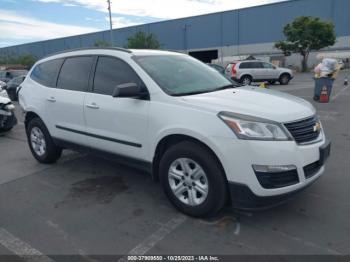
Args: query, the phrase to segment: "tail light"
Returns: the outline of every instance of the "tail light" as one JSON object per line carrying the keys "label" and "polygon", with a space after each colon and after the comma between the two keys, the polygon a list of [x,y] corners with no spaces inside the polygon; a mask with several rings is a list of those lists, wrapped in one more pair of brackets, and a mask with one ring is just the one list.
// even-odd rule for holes
{"label": "tail light", "polygon": [[236,77],[237,72],[236,69],[236,64],[233,64],[232,67],[232,77]]}

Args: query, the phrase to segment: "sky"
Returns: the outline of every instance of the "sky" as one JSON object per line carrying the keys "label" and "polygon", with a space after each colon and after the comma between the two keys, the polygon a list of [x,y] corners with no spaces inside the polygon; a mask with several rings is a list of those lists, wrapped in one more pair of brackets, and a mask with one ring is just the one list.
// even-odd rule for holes
{"label": "sky", "polygon": [[[10,46],[25,43],[68,36],[81,34],[109,29],[109,25],[107,5],[107,0],[0,0],[0,47]],[[118,28],[164,20],[186,17],[215,12],[265,4],[283,1],[281,0],[111,0],[112,4],[111,8],[112,12],[113,28]]]}

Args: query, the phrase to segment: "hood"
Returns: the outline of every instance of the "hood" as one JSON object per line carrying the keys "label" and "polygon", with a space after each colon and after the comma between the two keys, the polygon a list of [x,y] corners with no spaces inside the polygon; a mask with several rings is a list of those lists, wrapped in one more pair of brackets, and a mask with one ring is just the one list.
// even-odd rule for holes
{"label": "hood", "polygon": [[217,113],[224,111],[258,117],[280,122],[289,122],[309,117],[315,114],[316,112],[313,106],[308,102],[303,99],[284,93],[258,87],[247,86],[238,88],[196,95],[182,97],[183,101],[188,104],[199,108]]}

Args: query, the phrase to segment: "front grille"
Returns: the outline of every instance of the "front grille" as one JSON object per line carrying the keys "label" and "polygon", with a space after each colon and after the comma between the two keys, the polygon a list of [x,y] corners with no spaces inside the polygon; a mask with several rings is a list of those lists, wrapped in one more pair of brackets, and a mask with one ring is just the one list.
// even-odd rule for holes
{"label": "front grille", "polygon": [[290,170],[290,171],[271,173],[259,172],[255,171],[255,173],[259,182],[263,188],[268,189],[279,188],[289,186],[295,184],[297,184],[299,181],[297,170]]}
{"label": "front grille", "polygon": [[294,138],[297,143],[305,143],[310,142],[318,138],[318,137],[320,133],[320,129],[315,129],[316,125],[318,121],[317,117],[313,117],[294,122],[284,124],[285,126]]}
{"label": "front grille", "polygon": [[312,177],[313,176],[320,170],[322,166],[319,161],[317,161],[315,162],[310,164],[306,166],[304,166],[303,171],[304,169],[305,178],[307,178],[307,179]]}

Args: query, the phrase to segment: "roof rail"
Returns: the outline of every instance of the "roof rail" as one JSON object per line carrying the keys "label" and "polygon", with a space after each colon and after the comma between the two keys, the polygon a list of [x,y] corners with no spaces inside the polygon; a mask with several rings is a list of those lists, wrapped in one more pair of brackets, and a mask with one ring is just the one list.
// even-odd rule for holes
{"label": "roof rail", "polygon": [[65,53],[77,51],[92,50],[113,50],[125,52],[130,53],[132,53],[132,51],[128,49],[117,47],[84,47],[82,48],[68,49],[53,53],[46,56],[41,59],[56,55],[60,54],[64,54]]}

